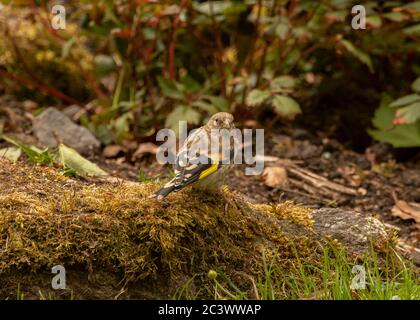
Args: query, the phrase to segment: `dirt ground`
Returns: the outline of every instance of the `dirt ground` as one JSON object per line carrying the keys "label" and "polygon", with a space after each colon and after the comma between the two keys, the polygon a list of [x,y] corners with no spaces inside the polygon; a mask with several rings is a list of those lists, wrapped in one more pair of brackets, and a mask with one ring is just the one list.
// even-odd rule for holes
{"label": "dirt ground", "polygon": [[[420,230],[412,220],[404,220],[391,214],[396,200],[403,200],[407,202],[420,203],[420,167],[418,158],[412,157],[408,160],[400,161],[401,153],[384,144],[375,144],[366,149],[365,153],[358,153],[347,149],[336,140],[316,137],[304,129],[294,129],[291,134],[272,133],[265,138],[265,156],[280,157],[280,161],[266,163],[266,166],[284,167],[283,162],[292,161],[292,165],[325,178],[330,182],[356,190],[357,194],[348,194],[341,192],[331,192],[327,189],[319,188],[309,185],[298,176],[288,171],[288,177],[283,185],[272,188],[265,184],[263,177],[259,176],[245,176],[245,165],[237,165],[229,174],[229,183],[232,189],[239,191],[257,203],[279,202],[289,200],[311,208],[330,207],[337,207],[358,212],[377,217],[397,230],[400,237],[400,244],[414,255],[416,263],[420,264],[419,254],[420,242]],[[153,155],[133,165],[125,162],[125,158],[115,159],[97,159],[114,175],[131,180],[137,180],[139,169],[143,172],[146,178],[168,178],[170,170],[155,163]]]}
{"label": "dirt ground", "polygon": [[[404,220],[391,214],[396,201],[401,200],[411,203],[420,203],[420,154],[418,149],[395,149],[385,144],[363,141],[359,141],[358,145],[371,147],[362,148],[363,152],[354,152],[355,141],[344,138],[339,142],[340,136],[331,135],[328,130],[320,131],[318,127],[304,129],[298,125],[288,125],[276,130],[265,130],[265,156],[276,157],[281,160],[266,163],[266,166],[287,167],[287,175],[282,184],[275,187],[268,187],[262,176],[245,176],[244,166],[236,166],[229,174],[229,183],[232,189],[239,191],[257,203],[278,202],[289,200],[310,208],[336,207],[378,217],[387,224],[395,227],[400,236],[400,244],[415,257],[416,263],[420,265],[420,226],[410,219]],[[133,160],[133,151],[116,153],[114,157],[106,157],[102,154],[90,158],[114,176],[134,181],[139,181],[139,172],[143,179],[167,179],[170,174],[170,168],[161,166],[156,162],[153,154],[146,154]],[[20,140],[29,143],[34,143],[31,130],[31,104],[18,102],[5,96],[0,99],[3,107],[0,112],[10,120],[5,123],[5,132],[12,133],[18,136]],[[0,142],[0,148],[7,146],[4,142]]]}

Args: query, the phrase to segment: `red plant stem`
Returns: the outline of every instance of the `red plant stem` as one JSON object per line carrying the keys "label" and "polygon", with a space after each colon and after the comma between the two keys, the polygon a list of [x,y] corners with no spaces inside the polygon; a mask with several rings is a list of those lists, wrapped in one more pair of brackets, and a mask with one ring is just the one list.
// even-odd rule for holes
{"label": "red plant stem", "polygon": [[[36,86],[32,86],[37,88],[45,93],[47,92],[52,95],[62,100],[76,104],[81,106],[82,104],[78,101],[68,96],[62,92],[55,88],[51,87],[44,83],[44,81],[35,74],[33,72],[26,63],[26,62],[21,53],[19,48],[15,42],[13,37],[9,35],[9,31],[10,30],[6,29],[6,36],[12,44],[14,50],[16,55],[27,74],[34,80],[33,84],[36,84]],[[21,80],[28,80],[19,77],[15,75],[7,78],[11,79],[20,80],[21,84],[22,82],[27,84],[28,82],[24,82]]]}
{"label": "red plant stem", "polygon": [[169,46],[169,51],[168,66],[169,78],[172,80],[176,79],[175,78],[175,68],[174,63],[175,53],[175,49],[176,45],[175,40],[172,40]]}
{"label": "red plant stem", "polygon": [[17,76],[19,75],[14,74],[0,68],[0,75],[5,77],[12,81],[17,82],[31,89],[37,89],[47,95],[53,96],[61,100],[71,104],[75,104],[81,106],[82,103],[73,98],[68,96],[63,93],[52,87],[46,86],[28,79]]}
{"label": "red plant stem", "polygon": [[[269,42],[267,41],[264,46],[263,53],[262,55],[260,64],[259,69],[257,73],[256,87],[258,88],[262,75],[262,74],[264,71],[265,66],[267,51],[268,53]],[[275,15],[278,1],[274,1],[271,9],[271,13],[274,17]]]}
{"label": "red plant stem", "polygon": [[[83,77],[84,77],[98,97],[98,98],[106,103],[109,103],[109,100],[107,96],[101,89],[99,84],[91,72],[83,69],[79,61],[70,56],[72,62],[76,64],[79,69],[83,71],[81,73]],[[39,10],[36,5],[35,0],[31,0],[31,6],[32,12],[34,16],[38,16],[41,22],[48,31],[52,36],[52,37],[58,41],[61,46],[65,41],[50,25],[48,21],[40,14]]]}
{"label": "red plant stem", "polygon": [[[258,5],[257,18],[256,16],[255,28],[254,32],[252,36],[251,45],[248,56],[241,61],[241,63],[238,63],[235,67],[234,71],[231,73],[234,75],[238,75],[244,67],[245,71],[246,70],[248,66],[249,63],[253,63],[253,61],[255,50],[255,44],[257,40],[258,36],[258,29],[260,20],[261,12],[261,6],[262,2],[263,1],[259,0],[257,4]],[[229,97],[228,96],[228,100],[231,104],[232,103],[234,99],[236,84],[234,84]],[[243,91],[241,102],[242,105],[244,105],[246,97],[247,90],[246,86]]]}
{"label": "red plant stem", "polygon": [[176,38],[176,34],[180,24],[180,16],[182,9],[186,6],[188,1],[186,0],[182,0],[180,6],[180,10],[176,17],[175,18],[173,24],[173,30],[171,35],[171,39],[168,50],[168,71],[170,80],[175,80],[175,58]]}
{"label": "red plant stem", "polygon": [[216,64],[218,65],[221,81],[221,89],[223,97],[226,97],[226,75],[224,70],[223,59],[223,47],[220,30],[215,20],[215,17],[213,11],[213,1],[209,1],[210,9],[210,13],[213,27],[215,31],[216,45],[216,46],[218,53],[218,57],[216,57]]}

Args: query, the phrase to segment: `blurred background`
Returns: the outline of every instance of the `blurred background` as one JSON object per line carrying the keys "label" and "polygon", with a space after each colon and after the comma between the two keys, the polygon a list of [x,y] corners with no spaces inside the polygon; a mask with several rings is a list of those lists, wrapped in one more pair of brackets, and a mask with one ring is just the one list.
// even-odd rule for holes
{"label": "blurred background", "polygon": [[[231,111],[239,123],[286,131],[296,127],[337,139],[347,147],[362,153],[374,140],[389,143],[396,147],[420,147],[420,104],[419,99],[420,77],[420,1],[362,1],[366,14],[365,29],[352,29],[352,7],[359,2],[343,0],[319,1],[267,1],[263,0],[235,1],[148,1],[144,0],[122,1],[3,1],[0,10],[0,94],[26,103],[26,110],[37,114],[50,105],[61,110],[72,105],[70,112],[78,122],[91,130],[104,146],[123,143],[128,150],[136,145],[129,141],[154,141],[155,132],[162,127],[178,128],[178,120],[187,120],[192,126],[201,124],[209,115],[219,111]],[[64,5],[66,28],[55,30],[52,26],[54,15],[52,8],[58,4]],[[1,105],[0,114],[5,117],[20,112]],[[392,101],[409,96],[405,100],[388,107]],[[13,129],[13,122],[8,120],[5,130]]]}

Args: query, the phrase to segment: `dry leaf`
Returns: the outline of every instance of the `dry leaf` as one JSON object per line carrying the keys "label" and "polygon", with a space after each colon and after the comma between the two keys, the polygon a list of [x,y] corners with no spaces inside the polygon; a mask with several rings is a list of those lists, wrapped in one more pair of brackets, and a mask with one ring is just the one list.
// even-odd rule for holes
{"label": "dry leaf", "polygon": [[139,146],[133,155],[132,158],[133,161],[139,159],[143,158],[145,154],[151,154],[155,155],[157,153],[158,147],[158,146],[152,143],[148,142],[149,143],[143,143],[139,145]]}
{"label": "dry leaf", "polygon": [[105,147],[103,151],[103,156],[107,158],[113,158],[117,156],[120,153],[124,151],[122,147],[118,145],[110,145],[106,147]]}
{"label": "dry leaf", "polygon": [[263,172],[263,175],[262,175],[264,183],[268,186],[273,188],[278,186],[285,185],[288,181],[287,172],[285,168],[281,167],[266,167]]}
{"label": "dry leaf", "polygon": [[408,220],[411,219],[415,220],[417,229],[418,228],[420,228],[420,204],[411,202],[409,203],[405,201],[401,200],[399,200],[394,196],[395,204],[391,211],[392,211],[392,216],[398,217],[404,220]]}
{"label": "dry leaf", "polygon": [[258,123],[257,122],[256,120],[251,119],[244,121],[244,126],[245,128],[249,128],[253,129],[257,128]]}
{"label": "dry leaf", "polygon": [[351,186],[355,187],[359,187],[361,184],[361,177],[357,174],[356,169],[354,166],[342,166],[337,168],[337,171],[348,181]]}

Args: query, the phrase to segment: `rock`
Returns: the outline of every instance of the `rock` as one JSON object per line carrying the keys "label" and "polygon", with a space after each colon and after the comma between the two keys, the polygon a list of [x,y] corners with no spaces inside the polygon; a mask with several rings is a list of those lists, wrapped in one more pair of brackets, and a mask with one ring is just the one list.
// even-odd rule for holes
{"label": "rock", "polygon": [[72,105],[65,108],[64,108],[62,112],[71,119],[75,121],[76,121],[79,119],[83,112],[84,111],[80,106],[76,105]]}
{"label": "rock", "polygon": [[385,225],[376,218],[367,216],[353,211],[348,211],[336,208],[321,208],[312,212],[314,222],[313,231],[323,237],[327,236],[337,240],[349,250],[354,253],[360,254],[369,252],[372,243],[377,246],[381,246],[388,242],[391,236],[390,231]]}
{"label": "rock", "polygon": [[51,106],[33,120],[33,130],[40,146],[43,147],[54,148],[61,142],[70,147],[76,150],[81,154],[88,155],[98,150],[100,146],[100,142],[96,138],[89,130],[72,122],[71,119],[62,112],[52,107]]}
{"label": "rock", "polygon": [[[343,246],[349,254],[360,256],[370,253],[372,248],[384,248],[388,244],[392,242],[393,236],[392,230],[376,218],[364,215],[353,211],[349,211],[337,208],[321,208],[312,211],[311,214],[313,222],[312,231],[311,235],[308,234],[308,230],[300,225],[291,222],[286,219],[282,220],[273,219],[265,222],[278,226],[279,232],[285,234],[289,237],[308,236],[313,240],[318,241],[325,239],[335,240]],[[256,219],[265,220],[266,218],[253,211],[256,215]]]}

